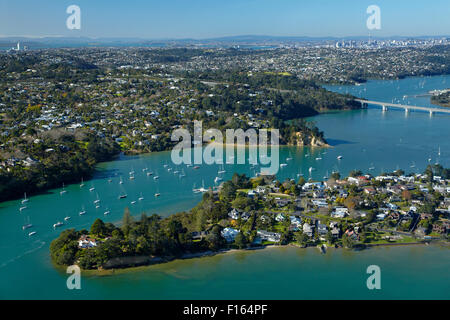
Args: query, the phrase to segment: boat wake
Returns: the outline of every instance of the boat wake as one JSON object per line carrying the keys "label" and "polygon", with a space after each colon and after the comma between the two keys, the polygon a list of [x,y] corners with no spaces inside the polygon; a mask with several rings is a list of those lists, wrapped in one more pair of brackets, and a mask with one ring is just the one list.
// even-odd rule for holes
{"label": "boat wake", "polygon": [[35,243],[39,243],[39,246],[30,250],[27,251],[22,254],[0,264],[0,269],[5,267],[11,263],[16,261],[22,258],[27,255],[31,254],[41,249],[46,243],[47,242],[37,240]]}

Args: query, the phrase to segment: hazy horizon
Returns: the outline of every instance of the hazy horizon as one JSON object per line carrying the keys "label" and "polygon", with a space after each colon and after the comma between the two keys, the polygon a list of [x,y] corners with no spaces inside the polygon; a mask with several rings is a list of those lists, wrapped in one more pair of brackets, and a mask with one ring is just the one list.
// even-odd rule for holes
{"label": "hazy horizon", "polygon": [[[73,37],[106,38],[136,38],[148,40],[189,39],[200,40],[251,35],[256,36],[283,37],[342,38],[370,36],[377,37],[432,37],[450,35],[450,2],[446,0],[436,0],[431,4],[423,1],[355,0],[338,1],[328,0],[311,1],[293,0],[281,0],[275,2],[271,0],[230,0],[226,2],[198,0],[188,2],[181,0],[169,0],[162,3],[152,0],[134,0],[112,4],[105,0],[90,1],[86,0],[69,1],[65,0],[56,2],[49,0],[36,1],[26,0],[0,0],[0,37]],[[70,5],[78,5],[81,10],[81,28],[77,30],[69,30],[66,26],[66,21],[69,15],[66,11]],[[366,24],[369,15],[366,11],[370,5],[378,5],[381,11],[381,30],[368,30]]]}

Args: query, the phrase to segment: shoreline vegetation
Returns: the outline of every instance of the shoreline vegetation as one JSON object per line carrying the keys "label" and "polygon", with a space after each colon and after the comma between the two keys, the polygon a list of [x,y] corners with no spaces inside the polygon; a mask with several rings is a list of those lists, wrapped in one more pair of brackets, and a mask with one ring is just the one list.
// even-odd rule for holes
{"label": "shoreline vegetation", "polygon": [[[163,219],[157,215],[148,216],[143,212],[139,220],[135,220],[126,208],[120,227],[97,218],[89,230],[66,229],[50,244],[50,256],[56,265],[64,266],[76,264],[84,270],[97,270],[118,269],[214,255],[237,250],[254,250],[276,246],[318,247],[322,251],[326,251],[327,246],[357,250],[373,247],[396,245],[413,245],[448,241],[449,222],[448,211],[440,209],[445,192],[428,193],[424,186],[441,188],[450,181],[450,170],[437,165],[428,167],[424,174],[405,176],[402,170],[376,177],[353,171],[345,180],[336,172],[327,182],[306,182],[302,177],[297,183],[287,179],[283,184],[273,176],[262,176],[250,179],[243,175],[235,174],[231,180],[223,183],[217,191],[210,190],[204,193],[202,201],[190,211],[175,214]],[[401,192],[401,197],[395,196],[395,201],[382,190],[406,187],[405,180],[411,185]],[[318,192],[327,192],[329,201],[312,196]],[[276,197],[281,193],[286,197]]]}
{"label": "shoreline vegetation", "polygon": [[[250,252],[255,251],[287,248],[308,249],[314,249],[318,247],[313,245],[305,247],[297,244],[292,243],[287,245],[278,245],[274,244],[240,249],[222,249],[218,251],[210,251],[199,253],[190,254],[188,253],[180,257],[171,257],[165,258],[141,256],[143,257],[127,257],[137,260],[125,260],[122,265],[109,266],[108,268],[91,269],[91,270],[82,269],[81,273],[85,276],[113,276],[118,274],[135,272],[141,269],[170,263],[184,260],[199,259],[207,257],[212,257],[227,254]],[[401,243],[366,244],[365,247],[359,249],[360,250],[364,250],[372,248],[383,247],[412,246],[418,246],[439,245],[446,246],[450,249],[448,242],[439,240],[417,241],[419,242]],[[327,247],[327,250],[337,250],[344,249],[343,247]],[[55,267],[65,273],[65,267],[56,264]],[[355,251],[359,250],[356,247]],[[325,253],[320,250],[319,252]]]}

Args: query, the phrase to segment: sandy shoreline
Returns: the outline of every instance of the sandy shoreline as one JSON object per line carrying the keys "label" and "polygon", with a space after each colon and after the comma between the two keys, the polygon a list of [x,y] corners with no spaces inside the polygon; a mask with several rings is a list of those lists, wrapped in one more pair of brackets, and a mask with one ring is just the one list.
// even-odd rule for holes
{"label": "sandy shoreline", "polygon": [[[304,247],[294,243],[286,245],[269,245],[240,249],[224,249],[217,251],[210,251],[195,253],[188,253],[178,257],[164,258],[156,257],[153,263],[138,265],[134,266],[106,269],[86,270],[82,270],[82,274],[88,276],[107,276],[124,273],[132,272],[158,265],[163,265],[172,262],[184,260],[197,259],[208,257],[213,257],[218,255],[242,252],[249,252],[259,250],[265,250],[277,248],[287,248],[289,247],[301,249],[315,248],[315,245]],[[365,248],[360,248],[359,250],[381,247],[406,246],[421,246],[437,244],[441,244],[448,245],[448,243],[440,241],[434,241],[429,243],[425,242],[397,243],[367,244]],[[345,249],[341,247],[337,248],[328,246],[326,250],[337,249]],[[357,247],[351,250],[358,251]],[[147,257],[150,261],[151,257]]]}

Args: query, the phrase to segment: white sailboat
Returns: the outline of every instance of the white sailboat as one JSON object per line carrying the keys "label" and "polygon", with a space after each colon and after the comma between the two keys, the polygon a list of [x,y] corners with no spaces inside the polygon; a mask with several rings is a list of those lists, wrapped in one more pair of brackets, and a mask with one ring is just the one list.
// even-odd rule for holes
{"label": "white sailboat", "polygon": [[293,159],[291,152],[289,152],[289,157],[285,159],[287,160],[285,161],[292,161]]}
{"label": "white sailboat", "polygon": [[65,186],[63,182],[63,188],[62,186],[63,190],[61,192],[60,190],[60,195],[62,195],[68,192],[65,190]]}
{"label": "white sailboat", "polygon": [[207,190],[204,186],[204,180],[202,180],[202,187],[199,189],[198,190],[199,192],[204,193],[208,192],[208,188]]}
{"label": "white sailboat", "polygon": [[56,228],[64,225],[64,223],[60,222],[56,222],[58,223],[53,224],[53,228],[55,228],[56,230]]}
{"label": "white sailboat", "polygon": [[222,163],[221,170],[218,171],[218,174],[222,174],[226,173],[226,169],[225,171],[224,166]]}
{"label": "white sailboat", "polygon": [[29,215],[26,219],[25,223],[22,227],[22,230],[25,230],[30,228],[34,226],[30,223]]}
{"label": "white sailboat", "polygon": [[192,189],[194,193],[199,193],[200,192],[199,189],[196,188],[196,184],[194,182],[193,188],[194,189]]}
{"label": "white sailboat", "polygon": [[96,195],[96,200],[94,202],[95,205],[99,204],[101,200],[99,198],[98,192]]}
{"label": "white sailboat", "polygon": [[440,158],[441,154],[441,149],[439,145],[438,157],[436,161],[435,165],[439,165]]}
{"label": "white sailboat", "polygon": [[25,192],[24,195],[24,199],[20,202],[23,204],[27,203],[29,200],[28,201],[27,196]]}
{"label": "white sailboat", "polygon": [[81,178],[80,188],[84,187],[85,184],[84,183],[83,178]]}

